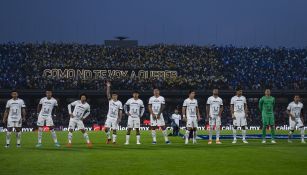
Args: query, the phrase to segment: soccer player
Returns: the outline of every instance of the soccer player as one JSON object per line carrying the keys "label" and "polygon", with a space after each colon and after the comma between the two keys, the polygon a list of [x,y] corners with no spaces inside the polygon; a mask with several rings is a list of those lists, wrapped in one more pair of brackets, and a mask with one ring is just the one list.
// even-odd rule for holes
{"label": "soccer player", "polygon": [[141,144],[140,141],[140,130],[139,132],[140,126],[140,119],[143,115],[145,110],[143,101],[140,99],[139,98],[139,93],[138,91],[134,91],[133,93],[133,97],[131,98],[125,103],[124,108],[125,112],[128,117],[128,122],[127,127],[128,127],[126,136],[126,140],[125,145],[128,145],[129,143],[131,130],[135,127],[136,131],[137,144]]}
{"label": "soccer player", "polygon": [[122,117],[122,113],[123,107],[121,101],[118,100],[118,94],[114,91],[113,90],[111,94],[111,83],[109,82],[107,82],[107,97],[109,101],[109,108],[107,116],[107,120],[105,122],[105,130],[107,137],[107,142],[106,142],[108,145],[111,141],[110,129],[111,127],[113,131],[112,140],[113,144],[116,144],[117,132],[116,134],[117,130],[118,123],[120,123]]}
{"label": "soccer player", "polygon": [[246,99],[243,95],[242,97],[242,92],[243,92],[241,87],[238,87],[236,90],[236,96],[232,97],[231,100],[231,106],[230,108],[233,121],[234,128],[233,129],[233,142],[231,143],[235,144],[237,141],[236,134],[237,136],[237,127],[241,127],[242,131],[242,139],[243,143],[248,143],[246,139],[247,119],[246,121],[248,111]]}
{"label": "soccer player", "polygon": [[14,127],[16,131],[16,137],[17,147],[19,148],[21,145],[21,135],[22,125],[22,121],[25,121],[26,112],[25,107],[26,107],[24,102],[23,100],[18,98],[18,93],[16,90],[12,90],[14,91],[11,91],[11,95],[12,99],[8,100],[6,105],[6,109],[4,113],[3,120],[4,125],[7,121],[6,143],[5,147],[8,148],[10,147],[10,144],[11,134]]}
{"label": "soccer player", "polygon": [[170,144],[170,142],[167,135],[167,131],[165,126],[165,122],[163,117],[163,113],[165,106],[165,100],[163,96],[160,96],[160,92],[158,88],[155,88],[153,91],[154,96],[150,97],[148,105],[148,107],[150,114],[150,129],[152,133],[152,136],[153,140],[152,144],[156,144],[157,143],[156,136],[156,130],[158,126],[160,126],[162,130],[162,131],[165,141],[166,144]]}
{"label": "soccer player", "polygon": [[58,105],[58,104],[56,99],[52,97],[52,89],[51,91],[50,89],[46,91],[46,97],[42,98],[39,103],[37,107],[37,112],[38,118],[37,122],[38,130],[38,143],[36,146],[36,147],[40,147],[42,146],[42,142],[43,126],[48,126],[50,129],[52,137],[56,147],[60,147],[59,143],[58,143],[56,134],[54,128],[54,124],[52,118],[52,116],[56,117],[56,113]]}
{"label": "soccer player", "polygon": [[[85,118],[89,116],[90,112],[90,106],[87,102],[87,95],[85,94],[81,94],[80,96],[80,100],[75,101],[71,103],[68,105],[68,109],[70,117],[69,125],[68,142],[67,147],[71,147],[72,146],[72,142],[73,132],[76,127],[83,133],[84,138],[86,141],[88,147],[90,148],[92,147],[92,143],[90,142],[88,134],[86,133],[83,121]],[[72,107],[74,107],[73,112],[72,111]]]}
{"label": "soccer player", "polygon": [[289,104],[286,112],[289,116],[289,120],[290,130],[288,138],[288,142],[291,143],[292,143],[292,135],[294,131],[296,128],[296,126],[300,129],[301,133],[301,143],[306,143],[304,140],[304,133],[303,116],[303,103],[300,102],[300,97],[299,95],[295,95],[294,97],[294,101],[290,103]]}
{"label": "soccer player", "polygon": [[198,121],[200,121],[200,114],[198,106],[198,102],[195,98],[196,93],[195,92],[194,90],[190,90],[189,92],[189,96],[186,100],[185,98],[182,109],[183,120],[186,121],[186,127],[187,127],[185,135],[185,144],[188,144],[189,142],[189,138],[190,132],[193,132],[193,136],[192,143],[195,144],[198,142],[196,141],[197,133]]}
{"label": "soccer player", "polygon": [[180,125],[181,115],[179,113],[178,109],[175,109],[174,114],[172,114],[171,119],[174,121],[172,122],[173,128],[173,136],[177,136],[179,135]]}
{"label": "soccer player", "polygon": [[263,125],[262,132],[262,143],[266,143],[266,129],[268,125],[270,126],[271,130],[271,143],[276,143],[275,138],[275,121],[274,114],[275,98],[271,96],[271,90],[268,88],[266,88],[265,92],[265,96],[262,97],[259,101],[259,108],[261,112],[262,116],[262,121]]}
{"label": "soccer player", "polygon": [[220,137],[220,133],[221,117],[223,110],[223,103],[222,99],[218,96],[218,89],[214,88],[216,89],[213,89],[213,95],[208,98],[207,101],[206,110],[207,120],[209,120],[209,124],[210,128],[209,133],[209,139],[208,144],[212,144],[212,135],[214,126],[215,124],[216,136],[216,144],[221,144],[221,142],[219,138]]}

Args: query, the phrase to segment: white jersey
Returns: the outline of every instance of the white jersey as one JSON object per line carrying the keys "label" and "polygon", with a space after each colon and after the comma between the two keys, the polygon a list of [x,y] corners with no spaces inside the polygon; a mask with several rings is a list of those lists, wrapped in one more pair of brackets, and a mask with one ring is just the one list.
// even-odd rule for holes
{"label": "white jersey", "polygon": [[210,111],[209,115],[211,116],[215,116],[219,114],[220,109],[220,105],[221,107],[223,104],[223,102],[221,98],[219,97],[215,98],[214,96],[210,96],[207,101],[207,105],[210,105]]}
{"label": "white jersey", "polygon": [[192,99],[188,98],[184,100],[183,107],[186,107],[186,113],[187,117],[196,117],[197,115],[197,113],[198,103],[196,99]]}
{"label": "white jersey", "polygon": [[246,103],[246,98],[243,96],[237,97],[239,96],[235,96],[231,98],[231,105],[235,106],[234,107],[234,112],[239,113],[245,113],[245,105],[247,102]]}
{"label": "white jersey", "polygon": [[177,126],[179,126],[179,122],[181,119],[181,115],[179,114],[173,113],[175,114],[172,114],[171,118],[172,118]]}
{"label": "white jersey", "polygon": [[21,120],[22,108],[25,108],[25,104],[23,100],[18,98],[19,99],[13,100],[15,99],[11,99],[7,101],[6,108],[8,108],[9,109],[8,120],[13,121],[19,121]]}
{"label": "white jersey", "polygon": [[130,98],[125,104],[127,106],[129,106],[129,111],[128,111],[131,116],[132,117],[136,118],[137,117],[141,117],[142,113],[144,109],[144,104],[142,100],[140,99],[135,100],[134,98]]}
{"label": "white jersey", "polygon": [[54,98],[53,97],[49,99],[46,97],[45,97],[41,99],[39,103],[41,106],[42,104],[42,107],[39,114],[41,116],[47,117],[51,117],[53,108],[58,106],[57,100]]}
{"label": "white jersey", "polygon": [[86,101],[84,104],[79,100],[72,102],[68,107],[69,112],[71,113],[71,106],[74,106],[74,109],[72,115],[73,113],[73,118],[78,119],[83,119],[87,117],[90,113],[90,106]]}
{"label": "white jersey", "polygon": [[163,105],[165,105],[165,101],[164,97],[160,96],[158,97],[152,96],[151,98],[150,96],[149,103],[147,104],[151,105],[151,108],[154,114],[158,114],[159,113],[162,106]]}
{"label": "white jersey", "polygon": [[287,108],[287,110],[291,111],[289,112],[295,115],[295,118],[300,118],[301,114],[301,110],[303,109],[303,105],[300,101],[297,105],[295,102],[291,102],[291,104],[290,102]]}
{"label": "white jersey", "polygon": [[109,108],[107,116],[108,118],[117,119],[118,119],[119,115],[119,111],[124,109],[123,108],[121,101],[118,101],[120,100],[115,101],[112,99],[110,100],[109,101]]}

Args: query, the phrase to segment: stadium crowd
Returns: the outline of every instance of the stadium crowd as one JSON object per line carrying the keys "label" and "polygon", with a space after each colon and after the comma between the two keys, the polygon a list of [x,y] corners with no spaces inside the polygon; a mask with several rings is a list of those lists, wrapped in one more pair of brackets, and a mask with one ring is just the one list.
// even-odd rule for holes
{"label": "stadium crowd", "polygon": [[112,79],[114,88],[121,89],[150,89],[154,86],[166,89],[210,89],[215,86],[221,89],[233,89],[239,84],[246,89],[261,89],[266,86],[270,86],[274,89],[307,89],[307,49],[299,49],[279,48],[275,49],[266,47],[240,48],[229,46],[222,47],[212,46],[203,47],[195,46],[158,45],[137,47],[133,48],[113,48],[100,45],[62,44],[45,43],[43,44],[22,44],[8,43],[0,45],[0,88],[5,89],[17,88],[28,89],[41,89],[51,85],[56,89],[102,89],[104,86],[104,81],[100,80],[90,80],[55,78],[47,78],[43,76],[43,70],[47,68],[55,68],[62,69],[66,68],[83,69],[124,69],[135,70],[139,69],[150,70],[176,70],[178,74],[177,78],[162,79],[158,78],[150,79],[130,78]]}
{"label": "stadium crowd", "polygon": [[[192,46],[158,45],[130,48],[114,48],[97,45],[65,44],[54,44],[50,43],[38,44],[21,44],[9,43],[0,45],[0,89],[7,89],[17,88],[24,89],[43,89],[51,85],[56,89],[60,90],[67,89],[103,89],[105,84],[104,79],[83,81],[79,79],[47,78],[43,76],[43,70],[47,68],[57,68],[62,69],[66,68],[83,69],[122,69],[137,70],[141,69],[148,70],[176,70],[179,77],[171,79],[133,79],[129,78],[113,79],[112,81],[114,89],[131,89],[146,90],[150,89],[154,86],[163,89],[210,89],[214,87],[221,89],[233,89],[240,84],[245,89],[262,89],[266,86],[270,86],[274,89],[307,89],[307,49],[288,49],[284,48],[274,49],[265,47],[245,48],[238,48],[229,46],[223,47],[210,46],[206,47]],[[102,124],[104,121],[105,111],[97,106],[92,109],[91,117],[88,119],[87,124]],[[55,124],[68,124],[67,109],[63,106],[55,120]],[[249,103],[250,107],[250,122],[255,122],[260,121],[260,116],[255,103]],[[276,111],[277,123],[284,124],[287,122],[285,115],[283,106],[277,106]],[[27,125],[32,126],[36,121],[36,107],[28,109],[29,118]],[[225,110],[223,114],[223,124],[231,124],[232,119],[230,115],[229,108],[225,104]],[[165,114],[169,124],[170,118],[175,106],[168,108]],[[145,113],[145,118],[149,116]],[[200,122],[204,124],[205,120]]]}

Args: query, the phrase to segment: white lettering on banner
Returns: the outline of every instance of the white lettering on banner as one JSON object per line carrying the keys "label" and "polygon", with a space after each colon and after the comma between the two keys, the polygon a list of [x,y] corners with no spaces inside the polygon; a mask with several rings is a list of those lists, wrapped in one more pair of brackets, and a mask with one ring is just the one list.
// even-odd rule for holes
{"label": "white lettering on banner", "polygon": [[[286,131],[290,129],[291,128],[287,125],[282,125],[284,126],[275,126],[276,130]],[[259,126],[250,126],[246,128],[248,129],[246,130],[253,130],[258,131],[262,128]],[[221,130],[227,130],[225,131],[231,130],[233,129],[233,125],[230,125],[226,126],[221,126]],[[22,128],[22,132],[31,132],[35,131],[34,128]],[[127,127],[122,126],[118,126],[116,130],[123,131],[127,130]],[[209,130],[209,127],[203,126],[204,127],[199,127],[196,129],[201,130]],[[140,127],[140,130],[144,131],[148,131],[149,129],[149,127],[145,126],[147,127]],[[88,131],[94,131],[92,127],[85,127],[85,130]],[[0,133],[2,132],[6,132],[7,130],[6,128],[0,127]],[[59,130],[60,131],[68,131],[68,128],[66,127]],[[166,127],[167,130],[171,130],[174,128],[170,127]],[[182,127],[179,129],[185,130],[186,128],[187,127]],[[307,126],[305,126],[304,129],[307,130]],[[13,128],[13,131],[15,131],[15,128]],[[78,129],[75,129],[75,131],[78,131]],[[242,128],[238,127],[239,130]],[[296,127],[297,130],[300,128]]]}
{"label": "white lettering on banner", "polygon": [[[87,131],[92,131],[93,130],[92,127],[85,127],[84,129]],[[68,131],[70,129],[66,128],[63,128],[62,131]],[[77,128],[75,129],[74,130],[74,131],[78,131],[80,129]]]}
{"label": "white lettering on banner", "polygon": [[177,71],[171,70],[99,70],[77,69],[59,69],[56,68],[52,69],[45,69],[42,76],[47,78],[56,79],[62,78],[71,79],[91,80],[102,79],[110,78],[112,79],[133,78],[131,79],[138,78],[142,79],[157,78],[167,79],[169,78],[173,79],[177,77],[178,75]]}
{"label": "white lettering on banner", "polygon": [[[30,132],[34,131],[34,128],[22,128],[22,132]],[[0,126],[0,132],[7,132],[7,128],[2,128],[4,127],[1,128]],[[12,131],[15,132],[16,132],[16,130],[14,127]]]}

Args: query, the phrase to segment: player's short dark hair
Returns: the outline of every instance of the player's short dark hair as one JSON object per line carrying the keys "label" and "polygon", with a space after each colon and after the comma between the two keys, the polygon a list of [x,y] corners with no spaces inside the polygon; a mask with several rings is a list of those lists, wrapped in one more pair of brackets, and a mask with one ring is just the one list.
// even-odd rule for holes
{"label": "player's short dark hair", "polygon": [[17,93],[19,92],[15,89],[13,89],[13,91],[12,89],[10,93],[16,92]]}
{"label": "player's short dark hair", "polygon": [[153,87],[153,90],[159,90],[159,88],[157,87]]}
{"label": "player's short dark hair", "polygon": [[50,84],[48,84],[45,89],[45,91],[51,91],[52,93],[53,89],[53,86]]}
{"label": "player's short dark hair", "polygon": [[240,86],[239,85],[236,89],[236,91],[239,91],[244,89]]}
{"label": "player's short dark hair", "polygon": [[85,96],[87,100],[87,94],[83,93],[82,93],[78,96],[81,98],[83,96]]}
{"label": "player's short dark hair", "polygon": [[44,91],[48,91],[52,92],[54,90],[52,88],[48,88]]}
{"label": "player's short dark hair", "polygon": [[141,93],[137,90],[134,90],[133,93],[135,93],[139,94]]}
{"label": "player's short dark hair", "polygon": [[271,86],[265,86],[265,90],[271,90],[272,89]]}
{"label": "player's short dark hair", "polygon": [[190,94],[197,91],[194,91],[196,90],[191,89],[190,91],[189,89],[189,94]]}
{"label": "player's short dark hair", "polygon": [[112,90],[111,95],[117,95],[119,94],[115,91],[113,91]]}

